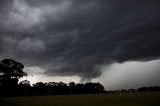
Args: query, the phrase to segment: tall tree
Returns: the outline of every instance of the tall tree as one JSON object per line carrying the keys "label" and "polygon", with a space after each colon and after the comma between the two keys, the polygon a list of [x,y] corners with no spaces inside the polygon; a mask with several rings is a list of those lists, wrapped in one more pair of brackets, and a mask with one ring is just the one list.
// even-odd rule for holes
{"label": "tall tree", "polygon": [[5,60],[1,60],[0,65],[0,81],[1,85],[9,85],[7,86],[14,84],[12,85],[18,84],[18,79],[22,77],[27,73],[23,72],[24,65],[22,63],[18,62],[14,61],[16,60],[8,59],[3,59]]}

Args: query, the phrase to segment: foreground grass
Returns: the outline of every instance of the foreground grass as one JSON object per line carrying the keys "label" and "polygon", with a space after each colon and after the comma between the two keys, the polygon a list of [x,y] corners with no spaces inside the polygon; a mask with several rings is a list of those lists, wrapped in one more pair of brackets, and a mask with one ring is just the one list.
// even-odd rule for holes
{"label": "foreground grass", "polygon": [[158,93],[139,93],[134,96],[131,96],[127,94],[120,95],[112,94],[106,94],[88,95],[74,95],[56,96],[46,96],[22,97],[3,98],[1,98],[0,102],[0,106],[160,106],[160,92],[156,92]]}

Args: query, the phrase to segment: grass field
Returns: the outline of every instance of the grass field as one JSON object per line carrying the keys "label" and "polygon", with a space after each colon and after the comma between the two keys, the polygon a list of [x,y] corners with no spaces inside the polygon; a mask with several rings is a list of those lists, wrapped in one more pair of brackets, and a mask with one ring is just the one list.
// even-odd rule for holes
{"label": "grass field", "polygon": [[88,95],[72,95],[54,96],[43,96],[25,97],[15,97],[5,98],[1,98],[0,102],[0,106],[160,106],[160,92],[156,92],[158,93],[139,93],[133,96],[132,96],[128,94],[122,94],[121,96],[116,94],[106,94]]}

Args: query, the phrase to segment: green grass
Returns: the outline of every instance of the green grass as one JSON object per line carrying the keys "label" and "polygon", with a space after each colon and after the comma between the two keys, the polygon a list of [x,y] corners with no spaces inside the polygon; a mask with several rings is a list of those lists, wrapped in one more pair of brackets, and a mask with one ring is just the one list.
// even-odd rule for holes
{"label": "green grass", "polygon": [[0,106],[160,106],[160,92],[156,92],[158,93],[139,93],[134,96],[131,96],[127,94],[119,95],[112,94],[108,95],[106,94],[88,95],[74,95],[56,96],[46,96],[22,97],[15,97],[5,98],[1,98],[0,102]]}

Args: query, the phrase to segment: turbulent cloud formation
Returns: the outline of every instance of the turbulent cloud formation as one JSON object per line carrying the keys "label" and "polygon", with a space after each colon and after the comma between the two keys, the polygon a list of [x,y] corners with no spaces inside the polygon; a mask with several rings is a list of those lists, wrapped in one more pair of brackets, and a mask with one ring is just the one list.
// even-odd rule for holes
{"label": "turbulent cloud formation", "polygon": [[110,64],[114,62],[123,62],[132,60],[137,61],[145,61],[160,58],[160,51],[158,47],[160,46],[160,9],[160,2],[157,0],[149,0],[133,1],[123,0],[119,1],[113,0],[44,0],[1,0],[0,3],[0,54],[1,58],[11,58],[16,59],[22,62],[27,66],[36,66],[46,70],[44,74],[52,76],[57,75],[63,76],[73,74],[71,75],[77,74],[83,79],[90,79],[101,75],[100,66],[106,64]]}

